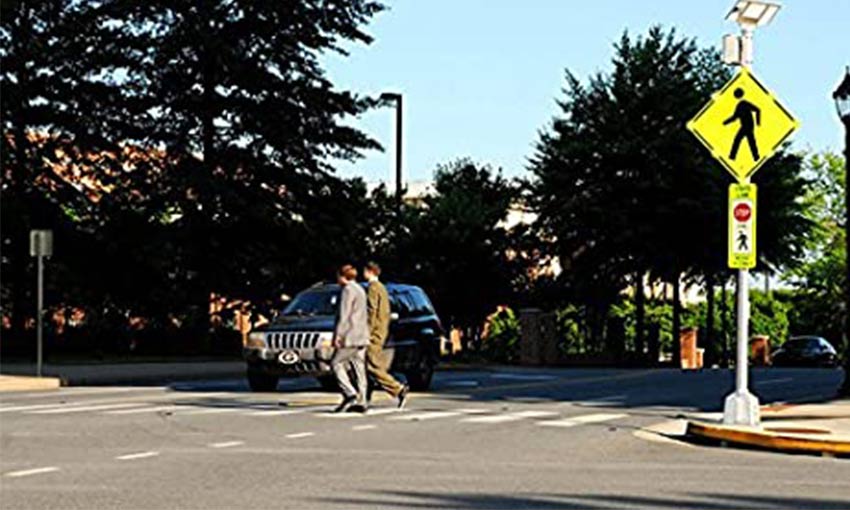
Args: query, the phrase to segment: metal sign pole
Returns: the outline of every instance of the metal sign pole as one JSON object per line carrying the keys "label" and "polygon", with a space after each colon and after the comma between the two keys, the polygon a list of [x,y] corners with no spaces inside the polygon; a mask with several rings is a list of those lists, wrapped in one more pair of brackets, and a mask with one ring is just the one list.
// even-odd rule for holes
{"label": "metal sign pole", "polygon": [[43,350],[43,284],[44,280],[43,273],[43,262],[44,258],[42,254],[37,255],[37,371],[36,375],[42,378]]}
{"label": "metal sign pole", "polygon": [[[748,390],[748,380],[749,320],[750,316],[749,295],[749,268],[740,268],[737,275],[738,281],[737,310],[736,317],[737,324],[736,369],[736,387],[735,392],[727,397],[724,406],[724,415],[723,422],[727,424],[757,426],[760,421],[759,400]],[[741,64],[747,70],[751,69],[753,58],[753,26],[743,25],[741,41],[742,45]],[[750,185],[750,178],[741,179],[741,184]]]}

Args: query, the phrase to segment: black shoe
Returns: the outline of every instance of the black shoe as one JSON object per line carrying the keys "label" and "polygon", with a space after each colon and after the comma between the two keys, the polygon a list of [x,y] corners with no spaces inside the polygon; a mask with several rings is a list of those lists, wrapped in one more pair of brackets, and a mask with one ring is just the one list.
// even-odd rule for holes
{"label": "black shoe", "polygon": [[408,399],[410,389],[408,385],[404,385],[398,396],[398,401],[397,408],[401,410],[401,409],[405,409],[404,408]]}
{"label": "black shoe", "polygon": [[347,412],[354,413],[366,414],[368,410],[368,406],[367,405],[355,404],[357,405],[352,405],[347,411]]}
{"label": "black shoe", "polygon": [[352,396],[348,397],[344,397],[344,398],[337,408],[334,409],[333,413],[342,413],[347,411],[352,408],[356,400],[356,398]]}

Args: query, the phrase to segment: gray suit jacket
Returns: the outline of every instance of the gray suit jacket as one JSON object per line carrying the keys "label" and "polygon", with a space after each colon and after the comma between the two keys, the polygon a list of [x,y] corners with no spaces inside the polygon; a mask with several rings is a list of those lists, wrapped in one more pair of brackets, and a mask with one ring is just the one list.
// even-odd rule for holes
{"label": "gray suit jacket", "polygon": [[342,340],[342,347],[363,347],[369,344],[369,333],[367,303],[367,297],[363,288],[357,282],[351,282],[343,287],[340,296],[339,310],[335,328],[335,338]]}

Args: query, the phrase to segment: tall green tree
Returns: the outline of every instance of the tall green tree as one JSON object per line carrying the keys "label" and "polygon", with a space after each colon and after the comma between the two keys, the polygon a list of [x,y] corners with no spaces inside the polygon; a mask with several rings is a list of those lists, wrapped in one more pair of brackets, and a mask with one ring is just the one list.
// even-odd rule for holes
{"label": "tall green tree", "polygon": [[844,193],[846,175],[843,158],[839,155],[827,152],[813,155],[806,161],[806,166],[812,177],[805,199],[806,213],[815,227],[804,245],[797,248],[804,251],[804,262],[790,272],[798,290],[793,299],[791,326],[793,334],[812,334],[821,335],[837,345],[845,336],[844,327],[846,310],[843,303],[846,281],[844,277],[846,260]]}
{"label": "tall green tree", "polygon": [[393,276],[420,284],[428,290],[443,318],[453,326],[475,330],[482,326],[486,317],[500,304],[507,304],[512,300],[515,269],[510,260],[510,236],[505,223],[510,207],[518,197],[517,186],[489,166],[476,164],[468,160],[459,160],[437,168],[435,175],[434,194],[423,198],[423,203],[417,207],[407,207],[403,225],[404,231],[396,237],[396,254],[392,269]]}

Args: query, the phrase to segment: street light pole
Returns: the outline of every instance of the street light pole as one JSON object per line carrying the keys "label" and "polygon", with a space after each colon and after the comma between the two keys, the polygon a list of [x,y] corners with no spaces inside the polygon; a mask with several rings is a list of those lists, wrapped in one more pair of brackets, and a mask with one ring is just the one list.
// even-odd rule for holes
{"label": "street light pole", "polygon": [[[738,269],[737,280],[738,288],[736,309],[737,313],[736,390],[725,398],[723,422],[727,424],[736,425],[757,426],[760,421],[759,399],[748,390],[748,380],[749,323],[750,315],[749,288],[749,269]],[[753,36],[756,27],[765,25],[770,22],[780,8],[779,4],[770,1],[754,0],[739,0],[727,16],[727,20],[734,20],[739,24],[741,31],[738,63],[748,70],[752,68],[754,51]],[[749,178],[740,181],[745,185],[751,184]]]}
{"label": "street light pole", "polygon": [[845,240],[846,244],[845,261],[845,312],[844,343],[845,347],[844,358],[844,368],[845,374],[841,394],[850,395],[850,67],[848,67],[843,80],[833,94],[838,114],[845,128],[845,147],[844,151],[845,159]]}
{"label": "street light pole", "polygon": [[402,131],[403,99],[402,94],[398,93],[386,92],[379,97],[386,102],[394,102],[396,109],[396,137],[395,141],[396,151],[395,171],[396,177],[396,203],[397,211],[400,215],[403,198],[402,169]]}

